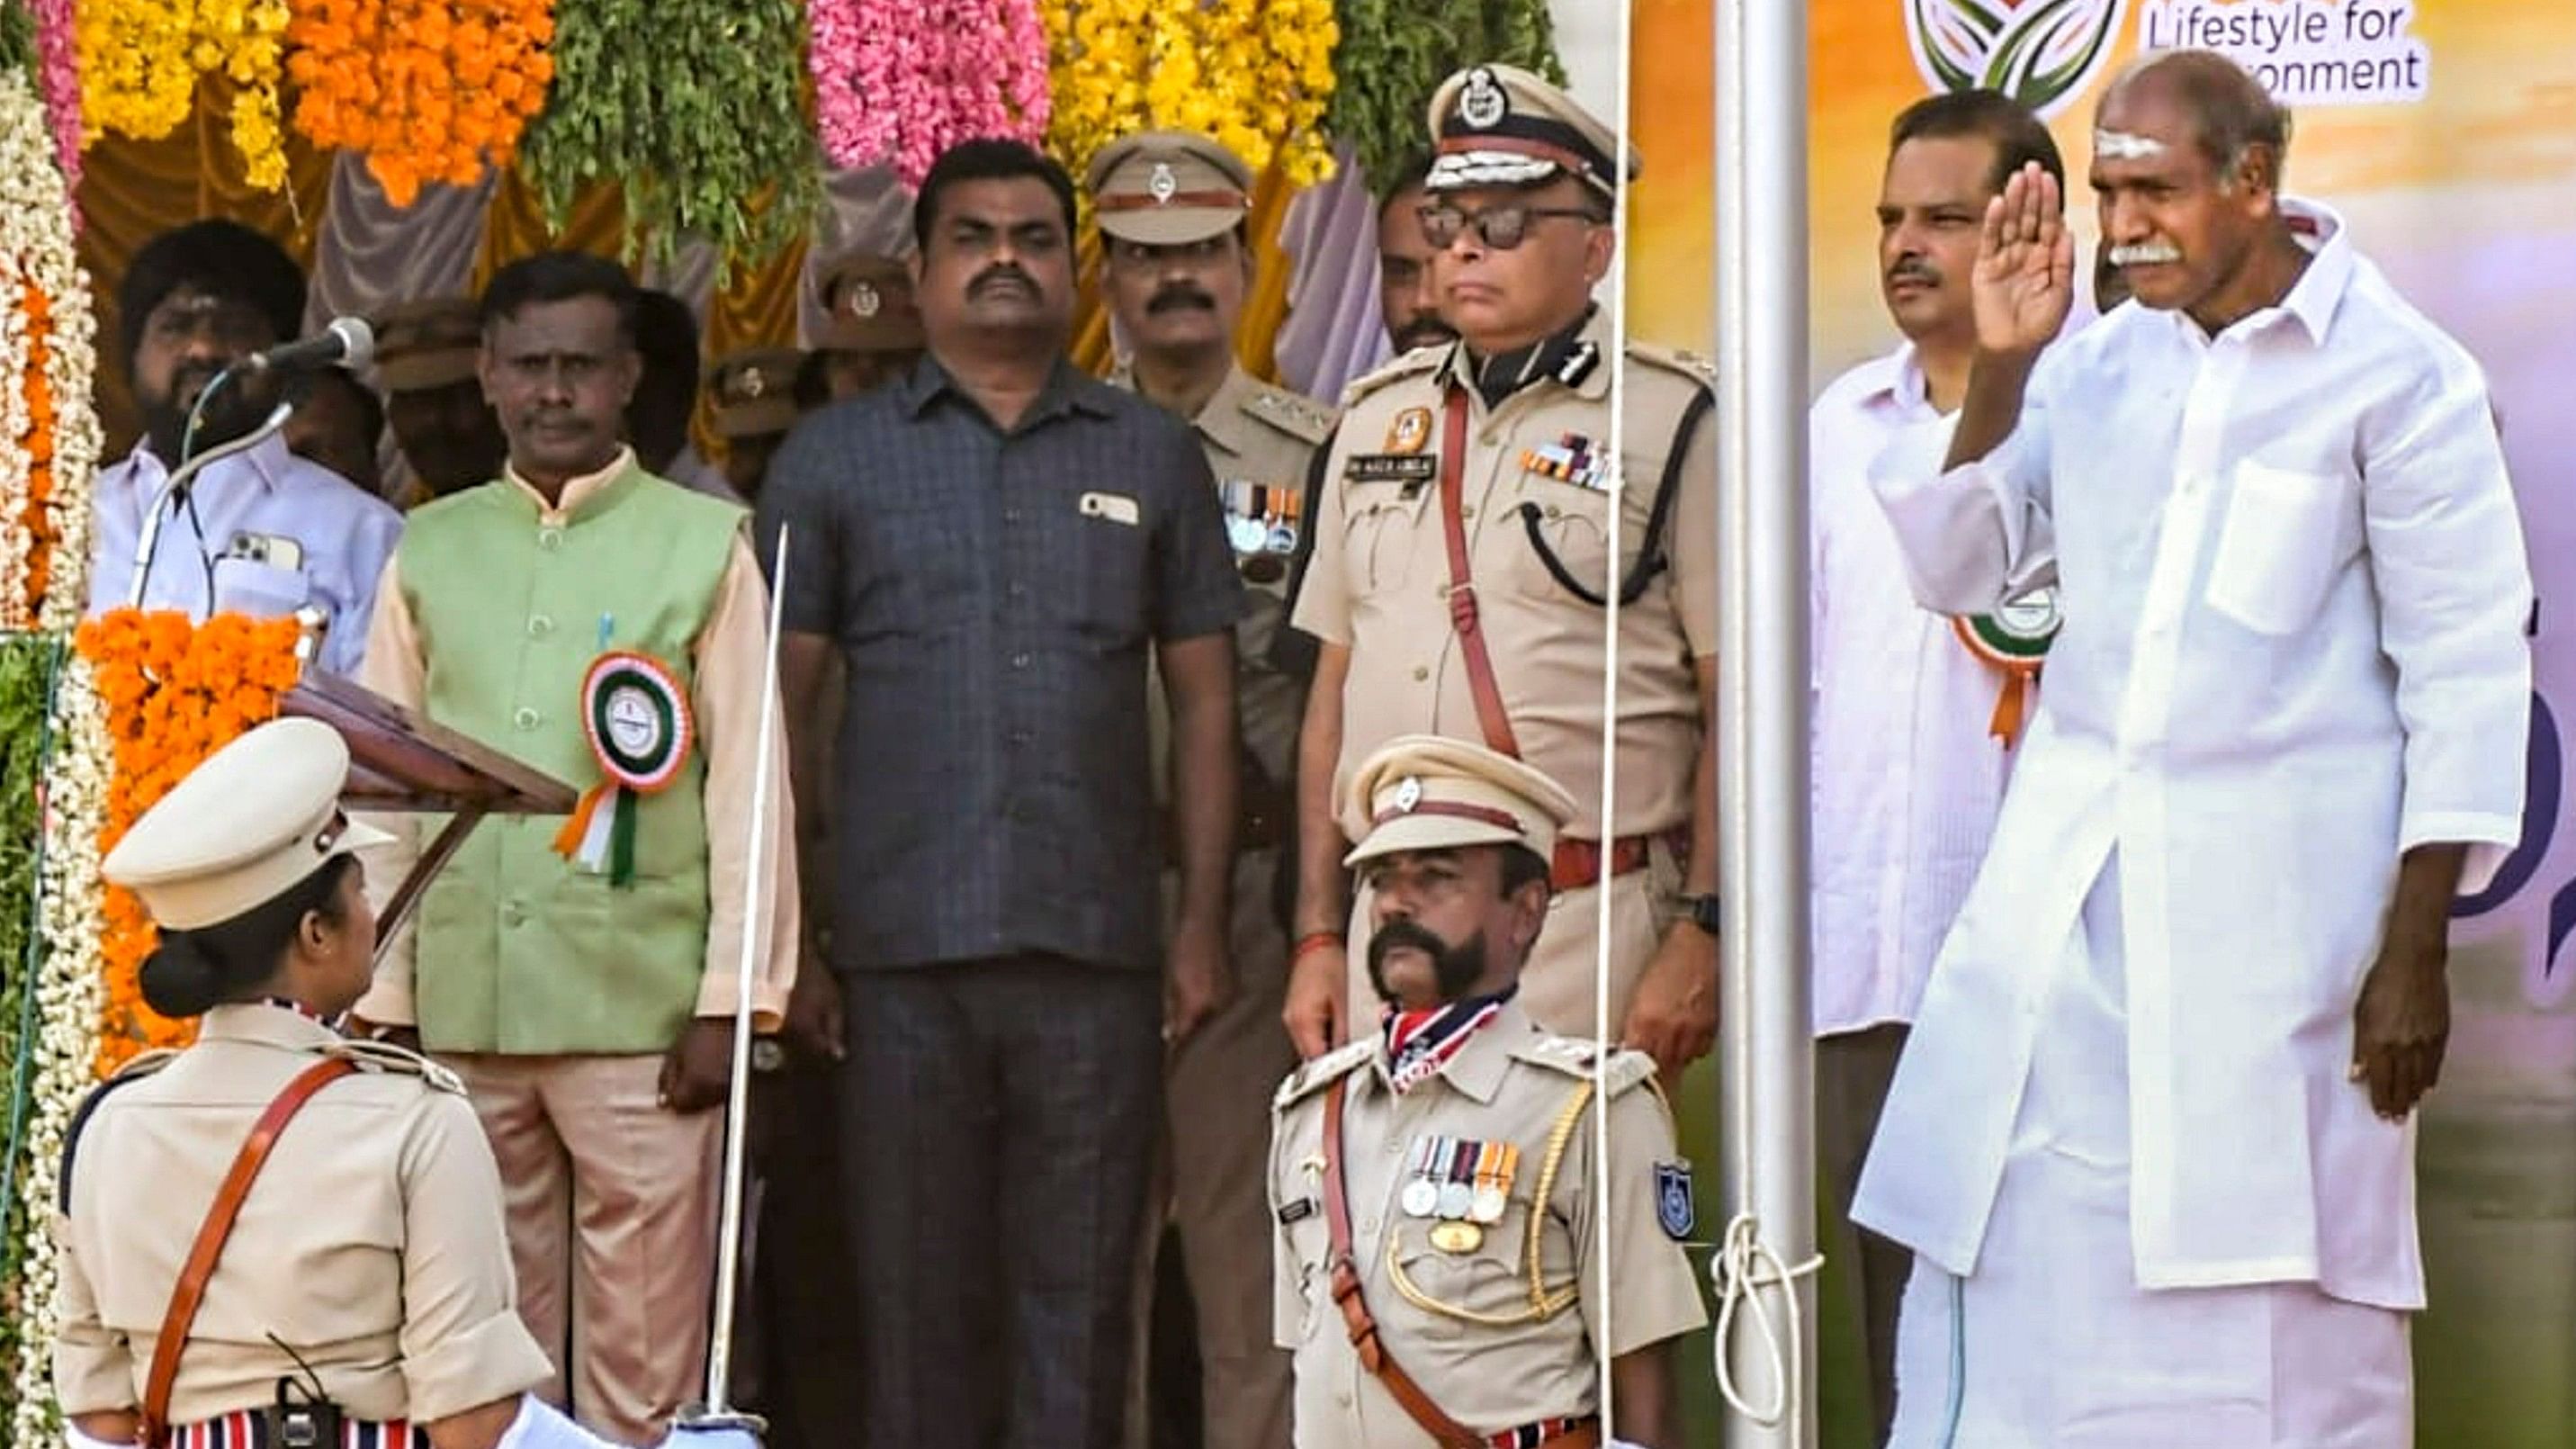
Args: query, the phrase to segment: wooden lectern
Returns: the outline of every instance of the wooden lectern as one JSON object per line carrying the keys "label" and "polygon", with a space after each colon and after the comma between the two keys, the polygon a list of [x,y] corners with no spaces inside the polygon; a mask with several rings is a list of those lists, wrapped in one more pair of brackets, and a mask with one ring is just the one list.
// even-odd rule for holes
{"label": "wooden lectern", "polygon": [[282,700],[282,714],[316,719],[337,729],[348,745],[352,767],[342,799],[349,808],[386,812],[451,812],[450,818],[388,901],[378,920],[378,955],[398,933],[424,889],[486,814],[566,815],[576,803],[575,790],[516,759],[418,715],[350,681],[309,668]]}

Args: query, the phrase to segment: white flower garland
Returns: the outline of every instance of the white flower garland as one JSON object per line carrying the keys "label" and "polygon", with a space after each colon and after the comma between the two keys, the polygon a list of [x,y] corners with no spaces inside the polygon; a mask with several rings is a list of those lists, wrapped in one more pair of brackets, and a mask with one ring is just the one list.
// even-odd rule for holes
{"label": "white flower garland", "polygon": [[105,992],[101,931],[104,910],[99,841],[105,825],[113,759],[104,701],[97,695],[89,662],[67,651],[55,690],[52,753],[45,772],[44,851],[38,924],[42,948],[34,983],[38,1020],[24,1169],[18,1191],[28,1238],[20,1269],[21,1324],[11,1376],[10,1444],[58,1443],[61,1431],[52,1384],[52,1354],[57,1331],[58,1248],[52,1233],[59,1166],[71,1118],[96,1081],[93,1068]]}
{"label": "white flower garland", "polygon": [[[23,72],[0,74],[0,380],[0,487],[0,627],[66,629],[76,625],[86,604],[91,502],[103,437],[93,404],[96,326],[88,277],[76,258],[72,208],[42,100]],[[49,306],[45,381],[53,406],[52,488],[45,509],[53,539],[46,594],[38,611],[27,606],[32,534],[26,524],[32,463],[27,441],[32,422],[25,384],[31,338],[22,294],[29,283],[45,293]]]}

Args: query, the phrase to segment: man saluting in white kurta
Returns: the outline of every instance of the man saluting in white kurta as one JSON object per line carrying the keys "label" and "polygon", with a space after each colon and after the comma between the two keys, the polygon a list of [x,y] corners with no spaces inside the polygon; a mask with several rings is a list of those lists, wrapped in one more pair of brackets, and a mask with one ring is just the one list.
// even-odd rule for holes
{"label": "man saluting in white kurta", "polygon": [[1989,208],[1974,278],[1979,353],[1942,477],[1874,477],[1922,603],[1961,614],[1991,611],[2007,585],[2053,559],[2065,618],[2040,708],[1980,876],[1937,962],[1858,1192],[1855,1218],[1917,1253],[1900,1324],[1897,1444],[1905,1449],[2396,1449],[2412,1439],[2405,1315],[2425,1303],[2413,1205],[2411,1110],[2437,1077],[2448,1028],[2445,914],[2462,881],[2518,838],[2529,687],[2523,542],[2479,369],[2359,255],[2340,217],[2280,193],[2289,119],[2241,69],[2209,53],[2168,53],[2124,72],[2097,110],[2092,173],[2104,235],[2138,302],[2054,347],[2070,304],[2073,258],[2056,183],[2029,166]]}

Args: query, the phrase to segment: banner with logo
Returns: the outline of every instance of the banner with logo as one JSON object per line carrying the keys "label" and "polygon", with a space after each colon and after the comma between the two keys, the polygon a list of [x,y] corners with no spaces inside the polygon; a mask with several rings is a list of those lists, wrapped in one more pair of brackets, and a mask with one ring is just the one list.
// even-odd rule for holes
{"label": "banner with logo", "polygon": [[[2295,110],[2286,186],[2338,209],[2359,249],[2485,367],[2515,478],[2539,593],[2530,803],[2524,841],[2491,887],[2456,908],[2453,1038],[2442,1084],[2421,1115],[2419,1198],[2433,1305],[2415,1328],[2421,1444],[2449,1449],[2569,1449],[2576,1444],[2576,850],[2564,762],[2576,736],[2576,261],[2576,4],[2512,0],[1883,0],[1811,0],[1812,386],[1893,345],[1875,278],[1873,213],[1889,122],[1909,102],[1936,89],[1978,83],[2012,91],[2049,117],[2070,169],[2081,278],[2090,266],[2095,227],[2085,186],[2091,111],[2112,71],[2143,49],[2205,46],[2234,56]],[[1711,343],[1710,7],[1706,0],[1635,0],[1633,135],[1647,164],[1628,230],[1631,328],[1656,341],[1705,351]]]}

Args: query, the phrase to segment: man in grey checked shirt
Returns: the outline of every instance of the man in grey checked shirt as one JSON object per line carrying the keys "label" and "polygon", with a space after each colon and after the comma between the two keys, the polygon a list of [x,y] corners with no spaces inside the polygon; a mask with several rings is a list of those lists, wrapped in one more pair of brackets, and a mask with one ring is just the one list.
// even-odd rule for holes
{"label": "man in grey checked shirt", "polygon": [[[801,829],[830,824],[836,881],[814,883],[815,914],[830,913],[830,961],[796,1011],[845,1020],[843,1132],[866,1421],[852,1443],[1110,1447],[1119,1440],[1129,1339],[1127,1292],[1159,1116],[1163,1051],[1213,1014],[1231,988],[1227,930],[1236,758],[1231,627],[1244,606],[1208,468],[1189,429],[1159,409],[1078,374],[1063,357],[1074,295],[1072,186],[1062,169],[1016,142],[972,141],[947,151],[924,179],[916,205],[918,292],[929,352],[906,378],[813,416],[780,452],[760,506],[764,558],[789,529],[782,672]],[[1162,965],[1157,824],[1147,760],[1145,661],[1151,644],[1170,700],[1179,915]],[[848,665],[832,780],[816,778],[833,711],[818,685],[835,647]]]}

